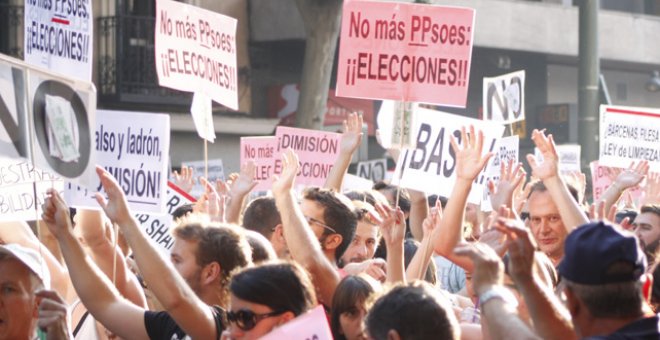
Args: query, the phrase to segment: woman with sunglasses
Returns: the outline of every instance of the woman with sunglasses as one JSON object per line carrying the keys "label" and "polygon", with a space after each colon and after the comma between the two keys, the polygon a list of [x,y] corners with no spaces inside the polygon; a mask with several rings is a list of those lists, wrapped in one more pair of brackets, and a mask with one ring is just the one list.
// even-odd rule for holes
{"label": "woman with sunglasses", "polygon": [[256,339],[268,333],[277,327],[289,321],[311,309],[317,305],[316,296],[310,279],[305,271],[297,264],[288,262],[276,262],[243,269],[232,276],[230,287],[230,310],[227,314],[229,329],[223,333],[223,339]]}

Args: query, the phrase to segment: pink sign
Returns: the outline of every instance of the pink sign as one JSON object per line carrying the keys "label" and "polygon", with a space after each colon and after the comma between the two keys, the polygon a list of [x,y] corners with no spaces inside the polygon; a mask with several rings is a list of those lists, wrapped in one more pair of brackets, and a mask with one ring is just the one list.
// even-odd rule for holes
{"label": "pink sign", "polygon": [[281,326],[276,328],[272,332],[259,339],[264,340],[295,339],[324,340],[332,340],[333,338],[328,324],[328,320],[322,305],[320,305],[310,311],[292,320]]}
{"label": "pink sign", "polygon": [[[592,178],[592,187],[593,201],[596,202],[602,195],[606,189],[610,187],[613,181],[610,177],[610,167],[604,166],[599,165],[598,161],[593,161],[590,163],[590,167]],[[642,192],[641,188],[634,188],[631,193],[634,200],[638,201],[641,196]]]}
{"label": "pink sign", "polygon": [[462,107],[466,106],[474,30],[475,10],[467,8],[386,2],[348,0],[344,2],[337,83],[337,96],[407,101],[438,104],[447,106]]}
{"label": "pink sign", "polygon": [[[244,164],[249,160],[254,160],[256,164],[254,179],[259,183],[253,190],[260,191],[266,191],[270,189],[272,181],[272,177],[275,172],[275,156],[277,148],[277,138],[272,136],[267,137],[241,137],[240,156],[240,163]],[[281,167],[280,160],[277,164]],[[277,173],[282,170],[278,168]]]}
{"label": "pink sign", "polygon": [[336,133],[279,126],[276,130],[276,134],[278,150],[274,166],[278,174],[281,167],[281,152],[289,148],[293,149],[299,157],[300,165],[300,169],[296,181],[297,185],[319,186],[323,185],[339,153],[340,141],[341,135]]}

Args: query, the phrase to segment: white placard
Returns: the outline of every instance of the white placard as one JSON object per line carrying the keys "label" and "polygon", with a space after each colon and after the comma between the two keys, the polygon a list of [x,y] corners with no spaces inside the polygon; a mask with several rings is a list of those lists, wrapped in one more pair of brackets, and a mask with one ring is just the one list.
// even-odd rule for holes
{"label": "white placard", "polygon": [[368,179],[357,176],[350,174],[345,174],[342,184],[342,189],[341,187],[342,192],[344,191],[359,190],[370,190],[373,188],[374,182]]}
{"label": "white placard", "polygon": [[[35,220],[41,216],[41,206],[45,201],[47,189],[53,188],[60,192],[63,190],[63,183],[60,178],[50,173],[34,167],[29,162],[4,158],[0,158],[0,221],[20,221]],[[36,199],[35,199],[33,183],[36,183]]]}
{"label": "white placard", "polygon": [[[559,158],[559,169],[560,173],[564,174],[581,171],[580,163],[581,151],[581,146],[576,144],[568,144],[564,145],[557,145],[556,148]],[[534,149],[536,159],[539,162],[543,162],[543,157],[538,148]]]}
{"label": "white placard", "polygon": [[376,182],[385,180],[386,176],[387,168],[387,162],[384,158],[382,159],[378,159],[367,161],[357,163],[357,170],[356,172],[357,176]]}
{"label": "white placard", "polygon": [[[207,180],[214,186],[217,179],[225,181],[225,176],[224,169],[222,159],[213,159],[208,161],[208,176]],[[193,176],[197,179],[201,177],[205,176],[205,164],[203,160],[199,161],[182,162],[182,166],[193,167]],[[205,190],[204,186],[197,180],[189,194],[197,198],[204,194]]]}
{"label": "white placard", "polygon": [[483,80],[483,114],[484,120],[492,121],[509,124],[518,121],[525,120],[525,71],[523,70],[496,77],[488,78],[486,76]]}
{"label": "white placard", "polygon": [[[504,163],[507,167],[512,160],[514,168],[519,161],[519,136],[514,135],[512,136],[502,137],[497,144],[495,154],[487,166],[486,172],[488,175],[488,179],[494,181],[496,185],[501,175],[501,164]],[[481,204],[481,210],[487,212],[492,210],[490,194],[488,188],[484,186],[483,198]]]}

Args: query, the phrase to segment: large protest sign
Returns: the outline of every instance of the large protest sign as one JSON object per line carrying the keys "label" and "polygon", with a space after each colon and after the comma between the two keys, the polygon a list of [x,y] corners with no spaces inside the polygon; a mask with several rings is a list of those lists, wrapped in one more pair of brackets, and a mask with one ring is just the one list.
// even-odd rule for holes
{"label": "large protest sign", "polygon": [[296,185],[316,186],[323,186],[335,161],[339,154],[340,141],[341,135],[337,133],[278,126],[276,130],[277,146],[277,152],[274,165],[275,169],[281,169],[281,153],[288,148],[292,148],[299,157],[300,167],[296,181]]}
{"label": "large protest sign", "polygon": [[518,121],[525,120],[525,96],[524,92],[525,86],[525,71],[523,70],[496,77],[489,78],[485,77],[483,80],[483,101],[484,119],[508,124]]}
{"label": "large protest sign", "polygon": [[322,305],[319,305],[307,313],[301,315],[294,319],[277,328],[259,339],[263,340],[297,339],[314,340],[332,340],[333,338],[329,326],[326,314]]}
{"label": "large protest sign", "polygon": [[[16,160],[5,158],[0,158],[0,221],[4,221],[35,220],[41,216],[41,206],[45,201],[47,189],[53,188],[61,192],[63,187],[63,183],[61,179],[48,172],[36,168],[27,161]],[[32,185],[36,185],[36,198],[35,195],[35,189]]]}
{"label": "large protest sign", "polygon": [[135,216],[149,240],[154,244],[161,254],[169,261],[170,256],[170,251],[174,241],[170,231],[174,224],[172,213],[178,208],[187,204],[195,203],[195,199],[171,182],[168,181],[166,193],[166,202],[164,211],[154,214],[137,213]]}
{"label": "large protest sign", "polygon": [[[581,172],[581,167],[580,162],[581,158],[581,146],[576,144],[569,144],[565,145],[559,145],[555,146],[557,152],[559,157],[559,171],[564,174],[574,172]],[[538,148],[534,149],[536,159],[539,162],[543,162],[543,157]]]}
{"label": "large protest sign", "polygon": [[195,92],[205,89],[213,100],[234,110],[238,110],[238,82],[236,32],[237,20],[233,18],[200,8],[171,0],[157,0],[155,36],[155,53],[156,67],[160,85],[182,91]]}
{"label": "large protest sign", "polygon": [[654,109],[611,106],[600,105],[600,152],[599,161],[601,165],[623,168],[627,168],[632,161],[648,160],[651,172],[660,172],[660,110]]}
{"label": "large protest sign", "polygon": [[387,163],[385,158],[379,159],[362,162],[359,162],[357,166],[357,176],[376,182],[384,180],[386,175],[387,169]]}
{"label": "large protest sign", "polygon": [[[484,154],[488,152],[496,152],[497,142],[501,138],[504,128],[501,124],[459,116],[423,108],[417,107],[414,113],[414,124],[415,148],[406,150],[400,154],[393,180],[394,184],[398,183],[404,187],[441,196],[449,197],[456,178],[455,170],[456,164],[455,154],[451,148],[449,136],[453,135],[461,145],[461,128],[472,125],[484,132]],[[468,202],[479,204],[483,194],[483,187],[488,177],[484,170],[476,179],[469,196]]]}
{"label": "large protest sign", "polygon": [[[616,176],[612,171],[616,169],[600,165],[598,161],[591,161],[590,166],[592,183],[592,187],[593,203],[599,200],[604,192],[611,186]],[[635,187],[628,189],[630,192],[634,200],[638,200],[642,195],[643,190],[639,187]]]}
{"label": "large protest sign", "polygon": [[[256,191],[269,191],[272,183],[272,176],[276,173],[280,173],[282,169],[275,169],[275,156],[277,148],[277,137],[268,136],[266,137],[241,137],[240,156],[240,164],[246,164],[248,160],[253,160],[256,166],[255,170],[254,179],[258,182],[257,186],[252,190]],[[277,164],[280,165],[279,161]]]}
{"label": "large protest sign", "polygon": [[475,10],[467,8],[412,4],[393,2],[361,1],[344,1],[337,78],[337,95],[341,96],[432,103],[465,108],[467,97],[473,41]]}
{"label": "large protest sign", "polygon": [[27,63],[46,68],[58,73],[87,81],[92,81],[93,25],[92,0],[62,1],[42,1],[30,0],[24,2],[25,36],[25,45],[24,58]]}
{"label": "large protest sign", "polygon": [[[162,212],[165,202],[165,190],[168,174],[168,160],[170,137],[169,115],[161,114],[98,110],[95,136],[95,149],[98,164],[103,167],[114,176],[125,194],[130,207],[133,211],[157,213]],[[92,191],[70,185],[66,187],[66,196],[71,206],[84,207],[98,209],[98,205],[94,198],[95,192],[103,190],[97,177]]]}
{"label": "large protest sign", "polygon": [[[224,168],[222,159],[212,159],[208,161],[208,168],[205,169],[206,164],[203,160],[195,161],[183,162],[182,166],[192,167],[194,176],[197,179],[206,175],[205,173],[209,174],[207,180],[214,185],[217,180],[225,180]],[[200,181],[196,181],[192,189],[189,193],[195,197],[199,197],[205,193],[205,189]]]}
{"label": "large protest sign", "polygon": [[92,83],[61,76],[0,54],[0,151],[2,156],[9,158],[30,159],[36,166],[68,180],[89,186],[96,176],[94,172],[95,154],[92,149],[92,136],[91,129],[95,126],[96,92]]}

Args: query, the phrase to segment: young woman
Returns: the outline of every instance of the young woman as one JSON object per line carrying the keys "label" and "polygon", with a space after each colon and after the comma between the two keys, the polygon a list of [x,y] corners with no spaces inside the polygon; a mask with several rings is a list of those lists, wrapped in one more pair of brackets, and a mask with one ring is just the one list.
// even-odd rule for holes
{"label": "young woman", "polygon": [[370,297],[378,288],[379,283],[367,276],[357,276],[349,275],[342,280],[337,287],[333,298],[331,320],[331,329],[335,340],[345,340],[366,339],[366,335],[362,326],[362,322],[366,314],[366,302]]}

